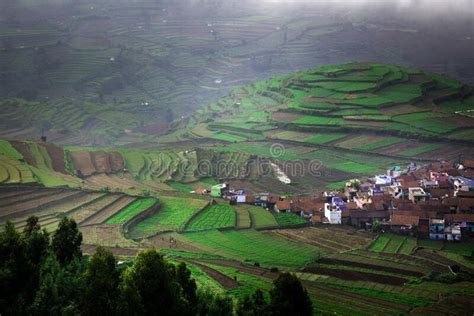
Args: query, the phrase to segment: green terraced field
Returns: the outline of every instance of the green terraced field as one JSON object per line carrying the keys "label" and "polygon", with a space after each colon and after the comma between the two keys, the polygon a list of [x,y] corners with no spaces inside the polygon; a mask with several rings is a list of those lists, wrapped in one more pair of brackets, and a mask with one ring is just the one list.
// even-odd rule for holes
{"label": "green terraced field", "polygon": [[253,229],[254,228],[274,227],[278,226],[278,224],[275,218],[270,211],[268,211],[262,208],[263,207],[248,205],[241,205],[240,207],[247,210],[249,213]]}
{"label": "green terraced field", "polygon": [[10,144],[10,142],[4,140],[0,140],[0,155],[3,155],[12,159],[19,160],[23,158],[21,154]]}
{"label": "green terraced field", "polygon": [[396,254],[397,253],[409,255],[417,245],[417,241],[415,238],[388,233],[384,233],[379,236],[370,246],[370,250],[376,252],[383,252]]}
{"label": "green terraced field", "polygon": [[307,220],[300,216],[292,213],[272,213],[275,218],[279,226],[283,227],[288,226],[307,224],[308,222]]}
{"label": "green terraced field", "polygon": [[122,224],[154,205],[158,200],[154,198],[149,198],[147,199],[140,199],[134,202],[123,209],[107,220],[105,224]]}
{"label": "green terraced field", "polygon": [[253,230],[247,230],[220,232],[216,230],[211,231],[190,233],[182,235],[187,239],[189,239],[192,243],[201,244],[214,249],[216,254],[220,254],[232,258],[245,261],[258,262],[263,265],[270,266],[297,267],[314,259],[319,252],[317,248],[304,244],[292,242],[285,239],[272,236]]}
{"label": "green terraced field", "polygon": [[215,204],[206,208],[199,213],[186,225],[185,230],[188,231],[198,231],[210,229],[227,228],[236,226],[236,216],[235,211],[233,207],[227,204]]}
{"label": "green terraced field", "polygon": [[421,146],[411,149],[410,149],[400,152],[400,155],[409,157],[413,157],[419,155],[433,151],[442,147],[442,145],[438,144],[428,144],[426,145]]}
{"label": "green terraced field", "polygon": [[130,234],[132,238],[155,234],[162,231],[166,231],[182,229],[186,223],[193,215],[207,204],[207,201],[203,200],[172,197],[167,197],[163,196],[159,198],[161,206],[157,213],[143,220],[130,228]]}

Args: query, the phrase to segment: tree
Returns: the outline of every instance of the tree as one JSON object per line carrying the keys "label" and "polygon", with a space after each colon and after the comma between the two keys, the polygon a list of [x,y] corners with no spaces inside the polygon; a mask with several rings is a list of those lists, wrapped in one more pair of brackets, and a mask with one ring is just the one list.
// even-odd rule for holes
{"label": "tree", "polygon": [[185,301],[182,295],[182,290],[180,285],[177,281],[175,267],[167,262],[156,250],[148,250],[138,255],[133,265],[125,270],[122,279],[120,287],[122,297],[121,302],[124,303],[121,308],[121,313],[137,315],[143,314],[158,315],[177,315],[182,314],[185,310]]}
{"label": "tree", "polygon": [[263,292],[259,289],[257,289],[252,296],[246,296],[239,306],[237,313],[240,316],[246,316],[257,315],[262,316],[269,315],[269,306],[264,297]]}
{"label": "tree", "polygon": [[79,300],[83,291],[83,284],[81,274],[83,273],[84,267],[81,260],[78,257],[66,264],[61,264],[55,254],[50,254],[42,264],[40,274],[40,284],[33,303],[31,307],[31,314],[36,315],[80,315]]}
{"label": "tree", "polygon": [[17,231],[12,223],[7,222],[4,231],[0,233],[0,314],[11,315],[18,314],[22,314],[26,307],[24,296],[26,286],[28,282],[29,265],[26,255],[26,248],[25,241]]}
{"label": "tree", "polygon": [[198,296],[197,315],[216,316],[221,316],[234,315],[233,303],[232,299],[228,296],[217,295],[213,293],[208,290],[204,291],[199,291]]}
{"label": "tree", "polygon": [[291,315],[295,316],[300,315],[312,315],[313,310],[311,301],[306,290],[302,285],[299,279],[294,275],[290,273],[283,273],[273,282],[274,286],[270,292],[271,300],[270,307],[272,315]]}
{"label": "tree", "polygon": [[72,219],[65,217],[60,222],[56,231],[53,236],[52,241],[52,249],[58,260],[62,264],[66,264],[70,262],[75,258],[79,258],[83,255],[80,248],[82,240],[82,233],[78,229],[76,222]]}
{"label": "tree", "polygon": [[119,293],[118,288],[120,276],[116,266],[116,262],[115,258],[111,252],[102,247],[98,247],[95,253],[90,260],[84,275],[84,289],[81,301],[81,312],[85,315],[111,315],[116,314]]}
{"label": "tree", "polygon": [[197,286],[195,280],[191,277],[191,273],[184,262],[181,262],[177,267],[176,272],[177,281],[181,285],[183,296],[187,303],[187,308],[193,315],[197,305],[198,296],[197,298]]}
{"label": "tree", "polygon": [[37,216],[32,216],[27,219],[27,224],[24,229],[23,234],[26,250],[26,257],[29,267],[28,280],[25,291],[25,300],[29,306],[32,302],[39,285],[41,263],[45,260],[46,256],[47,257],[50,244],[49,234],[46,230],[42,230]]}
{"label": "tree", "polygon": [[41,230],[41,227],[36,216],[32,216],[27,219],[27,224],[24,229],[23,234],[26,242],[27,254],[29,260],[35,265],[39,265],[41,261],[45,258],[48,252],[49,244],[49,234],[45,229]]}

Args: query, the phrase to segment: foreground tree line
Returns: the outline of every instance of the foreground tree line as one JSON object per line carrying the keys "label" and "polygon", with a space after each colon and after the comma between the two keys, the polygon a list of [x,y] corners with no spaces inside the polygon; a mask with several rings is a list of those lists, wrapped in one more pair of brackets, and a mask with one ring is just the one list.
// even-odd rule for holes
{"label": "foreground tree line", "polygon": [[23,231],[17,231],[12,223],[7,223],[3,232],[0,232],[0,315],[192,315],[312,315],[312,304],[305,289],[297,278],[288,272],[280,274],[269,294],[270,299],[266,300],[263,292],[259,290],[239,302],[235,301],[229,296],[215,294],[205,289],[198,289],[197,285],[185,263],[173,264],[153,249],[139,253],[131,265],[117,265],[116,259],[111,252],[100,246],[92,257],[83,256],[81,251],[82,235],[73,219],[63,218],[52,236],[39,225],[38,218],[33,216],[29,218]]}

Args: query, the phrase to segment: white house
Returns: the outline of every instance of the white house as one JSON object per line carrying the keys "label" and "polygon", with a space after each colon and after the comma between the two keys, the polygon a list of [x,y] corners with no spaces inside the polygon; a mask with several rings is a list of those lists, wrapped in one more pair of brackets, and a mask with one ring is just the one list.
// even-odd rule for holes
{"label": "white house", "polygon": [[336,206],[329,203],[325,203],[324,206],[324,214],[325,216],[328,220],[330,224],[341,224],[342,214],[342,212],[339,207]]}

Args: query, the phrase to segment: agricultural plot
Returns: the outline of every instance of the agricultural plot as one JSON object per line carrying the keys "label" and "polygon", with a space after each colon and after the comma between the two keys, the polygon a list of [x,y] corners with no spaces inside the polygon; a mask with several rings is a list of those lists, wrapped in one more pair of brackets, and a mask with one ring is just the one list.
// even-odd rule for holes
{"label": "agricultural plot", "polygon": [[379,236],[370,247],[370,250],[376,252],[382,252],[395,254],[399,253],[408,255],[412,253],[413,249],[417,246],[416,240],[412,237],[403,236],[387,233],[379,235]]}
{"label": "agricultural plot", "polygon": [[336,228],[334,229],[310,227],[295,230],[293,229],[280,229],[268,233],[271,234],[278,235],[297,242],[310,244],[320,249],[326,253],[342,252],[366,247],[372,240],[370,235],[357,233],[349,229],[340,229]]}
{"label": "agricultural plot", "polygon": [[408,157],[414,157],[423,154],[433,151],[434,151],[442,147],[442,145],[440,144],[428,144],[420,146],[414,148],[405,150],[400,152],[400,155]]}
{"label": "agricultural plot", "polygon": [[247,210],[249,214],[251,223],[253,228],[261,228],[276,227],[279,225],[278,224],[275,218],[270,211],[268,211],[262,208],[263,207],[248,205],[240,205],[241,209]]}
{"label": "agricultural plot", "polygon": [[227,204],[214,204],[207,207],[190,220],[186,225],[185,230],[188,231],[199,231],[211,229],[226,228],[230,228],[236,226],[236,213],[233,207]]}
{"label": "agricultural plot", "polygon": [[277,222],[280,227],[293,226],[308,224],[308,221],[302,217],[292,213],[272,213],[275,218]]}
{"label": "agricultural plot", "polygon": [[213,250],[215,254],[219,254],[231,258],[242,261],[258,262],[263,265],[270,266],[295,267],[301,266],[305,263],[313,260],[318,253],[318,249],[309,245],[293,242],[286,239],[273,236],[253,230],[245,230],[221,232],[213,229],[212,231],[187,233],[183,236],[192,243],[201,244]]}
{"label": "agricultural plot", "polygon": [[149,198],[145,199],[141,199],[137,200],[123,209],[118,213],[109,218],[106,222],[108,224],[122,224],[126,222],[139,214],[144,211],[148,209],[157,203],[157,200],[154,198]]}
{"label": "agricultural plot", "polygon": [[160,209],[153,215],[130,227],[130,237],[135,238],[142,238],[146,236],[156,234],[165,231],[171,231],[183,229],[190,218],[201,209],[206,206],[208,202],[205,200],[161,196],[159,199],[160,203]]}
{"label": "agricultural plot", "polygon": [[104,222],[115,215],[123,209],[133,203],[137,199],[129,196],[122,196],[111,204],[95,213],[89,217],[88,217],[83,221],[78,224],[81,226],[96,225]]}
{"label": "agricultural plot", "polygon": [[235,208],[237,220],[237,224],[236,227],[239,228],[250,228],[252,224],[251,220],[250,213],[247,208],[243,207],[240,205],[236,205]]}

